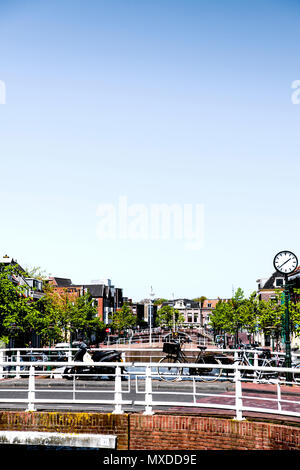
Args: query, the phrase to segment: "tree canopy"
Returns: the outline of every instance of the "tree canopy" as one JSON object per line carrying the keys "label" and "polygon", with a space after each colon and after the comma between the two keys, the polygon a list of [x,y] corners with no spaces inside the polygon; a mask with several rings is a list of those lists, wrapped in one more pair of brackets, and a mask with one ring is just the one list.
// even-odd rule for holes
{"label": "tree canopy", "polygon": [[179,325],[184,322],[184,317],[178,310],[173,307],[169,305],[165,305],[158,310],[156,322],[158,326],[167,326],[171,328]]}
{"label": "tree canopy", "polygon": [[112,313],[109,317],[111,321],[111,322],[110,326],[116,331],[120,331],[129,328],[133,327],[136,323],[137,320],[135,315],[133,314],[131,309],[128,304],[125,303],[120,310],[118,310]]}
{"label": "tree canopy", "polygon": [[[277,292],[275,297],[268,300],[260,300],[257,296],[256,292],[252,293],[249,298],[245,298],[242,290],[238,289],[234,297],[228,300],[219,300],[210,317],[210,323],[216,332],[227,332],[234,335],[238,329],[243,329],[251,333],[260,331],[266,333],[272,332],[278,337],[282,334],[283,326],[284,310],[285,308],[283,298],[284,294],[280,291]],[[291,331],[297,335],[300,335],[300,302],[289,301],[289,306],[291,325]]]}
{"label": "tree canopy", "polygon": [[19,276],[25,273],[20,272],[18,267],[11,265],[7,267],[1,267],[0,272],[0,340],[7,344],[10,337],[25,345],[29,342],[33,332],[40,336],[44,344],[49,344],[50,341],[66,341],[70,336],[74,332],[83,336],[88,336],[93,332],[97,334],[103,330],[105,325],[97,316],[97,310],[89,293],[82,296],[71,296],[66,290],[61,293],[55,292],[51,285],[44,283],[44,294],[39,300],[34,300],[30,295],[31,290],[26,284],[22,285],[18,284]]}

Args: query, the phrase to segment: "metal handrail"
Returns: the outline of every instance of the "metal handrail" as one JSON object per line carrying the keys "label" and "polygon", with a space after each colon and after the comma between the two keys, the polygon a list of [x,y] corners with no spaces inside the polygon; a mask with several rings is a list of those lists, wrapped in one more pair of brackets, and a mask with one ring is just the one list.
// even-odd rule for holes
{"label": "metal handrail", "polygon": [[[102,390],[100,384],[96,390],[99,395],[97,399],[78,398],[77,394],[75,376],[73,382],[73,388],[67,391],[72,394],[72,398],[37,398],[35,394],[46,391],[36,387],[36,375],[51,375],[51,371],[38,371],[35,367],[49,366],[53,367],[66,366],[66,362],[49,361],[35,363],[16,361],[13,366],[26,368],[21,372],[24,376],[27,369],[28,381],[28,388],[18,390],[26,394],[23,398],[0,397],[0,403],[25,403],[28,411],[36,411],[36,405],[47,404],[51,405],[60,404],[104,404],[113,406],[113,413],[118,414],[123,413],[123,406],[144,406],[144,414],[154,414],[153,407],[160,406],[178,406],[186,408],[211,408],[235,411],[235,419],[242,420],[246,411],[256,412],[268,414],[289,415],[300,419],[300,401],[291,401],[282,399],[281,386],[287,383],[278,379],[270,381],[276,386],[276,397],[272,398],[264,397],[265,402],[276,404],[276,409],[269,407],[253,407],[244,403],[249,397],[243,393],[241,371],[248,370],[253,372],[260,370],[270,372],[295,372],[295,368],[252,366],[242,366],[237,363],[227,365],[211,364],[211,368],[221,368],[225,370],[233,371],[232,380],[234,387],[234,395],[226,393],[211,393],[208,383],[203,385],[208,389],[203,388],[199,392],[199,383],[196,376],[192,376],[186,381],[187,391],[179,391],[171,384],[171,390],[156,390],[154,384],[159,378],[157,370],[158,363],[140,362],[117,363],[113,362],[96,363],[97,367],[115,367],[115,373],[111,389]],[[144,400],[125,400],[123,395],[131,393],[131,376],[136,376],[136,386],[135,393],[144,395]],[[208,368],[210,364],[188,363],[177,363],[175,367],[190,368]],[[177,396],[179,394],[188,398],[184,401],[154,399],[159,395]],[[126,374],[129,378],[127,390],[123,389],[121,381],[122,377],[121,371],[122,367],[131,369]],[[199,397],[205,397],[226,399],[223,403],[212,402],[206,403],[199,401]],[[299,411],[289,410],[284,410],[282,405],[286,403],[299,405]],[[103,392],[112,393],[112,398],[107,400],[100,397]],[[71,361],[72,366],[88,366],[84,363]],[[143,380],[144,390],[138,388],[139,380]],[[9,387],[1,390],[1,394],[12,391]],[[0,367],[6,367],[9,363],[1,361]],[[250,396],[257,401],[263,398]],[[88,393],[88,390],[80,390],[80,393]],[[226,402],[227,399],[233,400],[231,404]],[[191,386],[192,390],[188,392],[188,386]],[[2,382],[9,384],[6,380]],[[58,391],[53,388],[53,392]],[[168,363],[163,365],[167,367]],[[173,362],[170,366],[174,366]]]}

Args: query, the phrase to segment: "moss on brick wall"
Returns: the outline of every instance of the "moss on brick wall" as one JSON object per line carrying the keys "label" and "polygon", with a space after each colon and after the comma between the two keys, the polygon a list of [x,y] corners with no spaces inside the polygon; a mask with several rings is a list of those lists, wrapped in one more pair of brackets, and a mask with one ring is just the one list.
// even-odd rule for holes
{"label": "moss on brick wall", "polygon": [[116,415],[109,413],[44,412],[33,412],[1,411],[0,416],[0,430],[25,430],[48,432],[94,433],[101,434],[112,434],[117,436],[117,450],[218,450],[300,450],[300,428],[296,426],[254,421],[237,421],[230,419],[192,415],[186,415],[156,414],[152,416],[148,416],[141,414],[128,414]]}

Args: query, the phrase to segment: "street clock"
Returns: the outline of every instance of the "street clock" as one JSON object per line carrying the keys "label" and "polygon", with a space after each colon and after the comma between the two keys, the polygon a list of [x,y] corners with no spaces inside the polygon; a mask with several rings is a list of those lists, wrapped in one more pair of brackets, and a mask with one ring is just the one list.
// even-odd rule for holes
{"label": "street clock", "polygon": [[289,274],[295,271],[298,265],[298,260],[295,254],[289,251],[285,250],[278,253],[276,255],[273,262],[275,269],[279,272],[283,274]]}

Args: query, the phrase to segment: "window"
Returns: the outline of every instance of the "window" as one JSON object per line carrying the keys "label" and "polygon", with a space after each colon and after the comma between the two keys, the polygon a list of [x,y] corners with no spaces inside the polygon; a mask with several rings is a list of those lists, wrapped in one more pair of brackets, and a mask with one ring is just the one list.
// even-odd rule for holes
{"label": "window", "polygon": [[208,308],[211,308],[212,306],[212,304],[210,303],[208,303]]}
{"label": "window", "polygon": [[283,287],[284,283],[284,279],[282,278],[276,278],[275,281],[275,286],[278,287]]}

